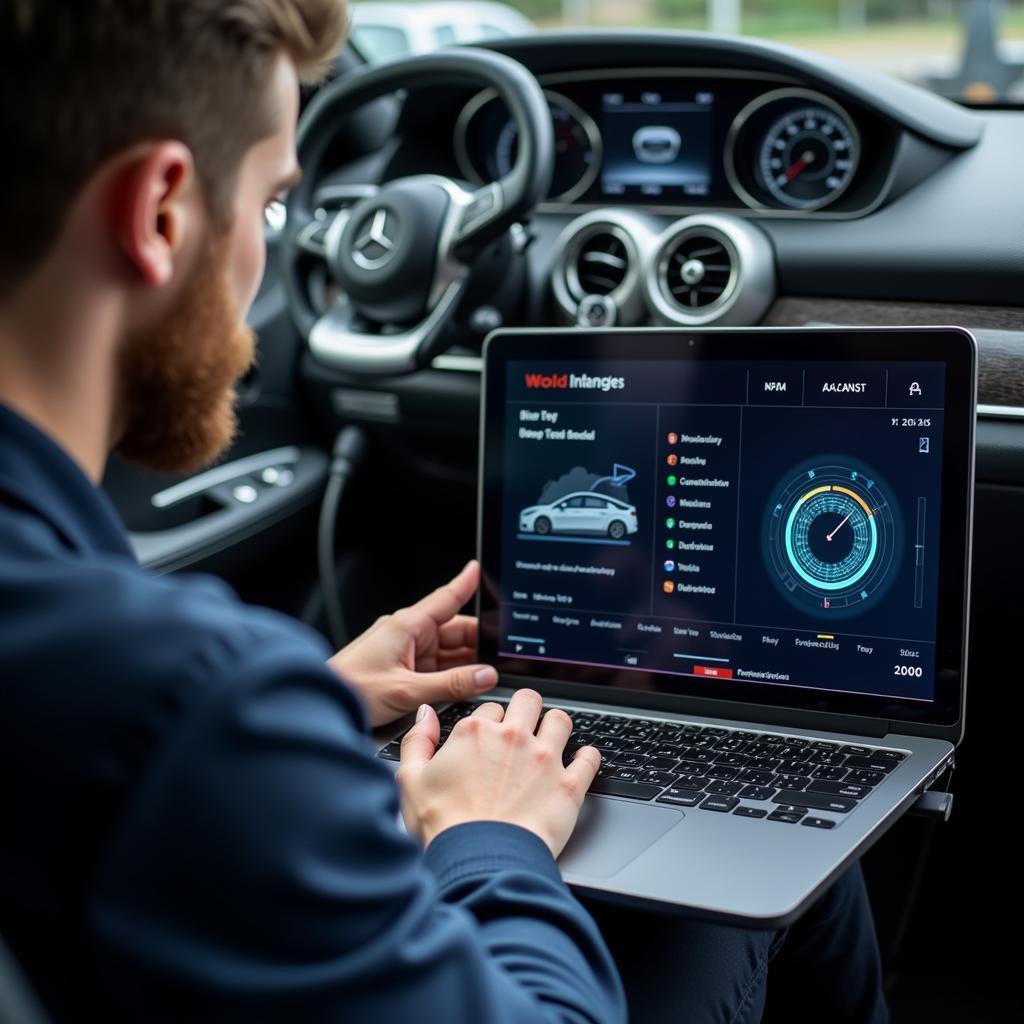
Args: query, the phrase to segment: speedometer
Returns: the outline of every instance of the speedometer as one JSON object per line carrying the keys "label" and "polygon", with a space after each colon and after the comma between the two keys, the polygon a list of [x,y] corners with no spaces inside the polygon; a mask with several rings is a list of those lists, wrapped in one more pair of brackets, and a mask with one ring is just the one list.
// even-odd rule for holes
{"label": "speedometer", "polygon": [[734,192],[748,205],[756,209],[772,208],[797,212],[817,210],[835,203],[857,181],[860,156],[860,136],[852,118],[839,104],[821,93],[800,88],[783,88],[766,93],[754,99],[735,117],[727,136],[724,155],[725,172]]}
{"label": "speedometer", "polygon": [[820,104],[809,104],[785,113],[770,126],[758,150],[757,169],[762,185],[781,205],[801,209],[822,206],[836,199],[848,186],[856,169],[858,145],[852,125],[836,113]]}

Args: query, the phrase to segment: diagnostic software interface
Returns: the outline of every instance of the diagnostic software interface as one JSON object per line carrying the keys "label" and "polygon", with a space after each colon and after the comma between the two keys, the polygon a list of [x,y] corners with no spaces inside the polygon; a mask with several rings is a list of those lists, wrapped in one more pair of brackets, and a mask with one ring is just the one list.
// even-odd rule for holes
{"label": "diagnostic software interface", "polygon": [[543,359],[506,363],[502,497],[499,653],[507,656],[726,680],[931,700],[934,682],[945,372],[944,363],[747,363],[732,361],[600,361],[598,372],[581,372],[580,363]]}

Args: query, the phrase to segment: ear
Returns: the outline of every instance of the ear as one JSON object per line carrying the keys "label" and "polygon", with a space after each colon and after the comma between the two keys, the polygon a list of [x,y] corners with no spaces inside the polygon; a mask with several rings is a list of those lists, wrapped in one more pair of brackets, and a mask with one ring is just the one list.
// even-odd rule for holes
{"label": "ear", "polygon": [[185,238],[199,226],[194,222],[201,217],[201,204],[197,202],[194,162],[189,148],[176,140],[146,145],[133,153],[118,180],[113,206],[117,241],[124,253],[145,284],[152,287],[160,287],[172,279],[176,254],[180,252]]}

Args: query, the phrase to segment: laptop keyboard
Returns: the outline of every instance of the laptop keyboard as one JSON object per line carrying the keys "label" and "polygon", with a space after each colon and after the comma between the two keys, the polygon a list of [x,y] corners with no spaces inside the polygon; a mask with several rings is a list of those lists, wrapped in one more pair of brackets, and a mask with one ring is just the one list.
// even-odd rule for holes
{"label": "laptop keyboard", "polygon": [[[574,729],[565,749],[564,761],[570,761],[579,747],[592,744],[602,752],[602,764],[589,792],[768,821],[830,829],[847,816],[907,756],[900,751],[769,732],[740,730],[571,709]],[[463,701],[439,712],[442,745],[458,720],[472,713],[479,704]],[[378,751],[381,757],[398,760],[401,735]]]}

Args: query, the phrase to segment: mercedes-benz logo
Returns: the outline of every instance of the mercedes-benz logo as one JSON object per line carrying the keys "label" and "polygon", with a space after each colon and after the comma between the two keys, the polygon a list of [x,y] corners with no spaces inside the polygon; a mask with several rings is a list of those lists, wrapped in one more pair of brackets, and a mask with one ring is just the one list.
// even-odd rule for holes
{"label": "mercedes-benz logo", "polygon": [[[354,242],[352,254],[353,261],[363,269],[372,270],[379,269],[391,260],[396,251],[396,241],[393,223],[389,225],[389,210],[379,207],[368,221],[362,233]],[[391,235],[387,232],[391,227]],[[391,216],[392,223],[395,218]]]}

